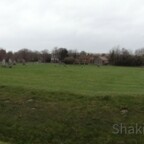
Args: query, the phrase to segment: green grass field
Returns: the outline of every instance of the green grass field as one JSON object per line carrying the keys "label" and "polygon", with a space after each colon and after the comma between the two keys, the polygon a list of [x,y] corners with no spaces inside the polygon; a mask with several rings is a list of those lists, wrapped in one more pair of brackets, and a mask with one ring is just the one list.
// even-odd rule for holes
{"label": "green grass field", "polygon": [[[0,68],[0,140],[13,144],[93,144],[144,144],[144,139],[142,134],[119,134],[117,135],[113,134],[113,125],[122,123],[128,126],[137,123],[141,125],[143,124],[144,116],[144,68],[118,67],[103,66],[99,68],[93,65],[80,66],[76,65],[39,64],[28,64],[25,66],[17,65],[11,69],[7,68]],[[126,109],[126,113],[122,112]]]}
{"label": "green grass field", "polygon": [[115,94],[128,93],[137,94],[144,93],[144,88],[143,90],[144,82],[144,69],[142,68],[134,68],[112,67],[103,67],[99,68],[95,66],[66,66],[60,65],[40,64],[42,65],[34,64],[30,64],[32,65],[22,66],[17,66],[12,69],[0,69],[0,84],[3,85],[17,87],[36,89],[51,91],[69,92],[81,94],[92,95],[99,93],[117,93]]}

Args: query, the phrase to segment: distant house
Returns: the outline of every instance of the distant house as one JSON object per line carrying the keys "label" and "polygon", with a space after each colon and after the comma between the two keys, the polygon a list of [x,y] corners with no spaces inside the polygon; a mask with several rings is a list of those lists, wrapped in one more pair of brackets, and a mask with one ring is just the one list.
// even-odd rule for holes
{"label": "distant house", "polygon": [[94,61],[94,64],[99,65],[108,65],[109,63],[109,59],[105,56],[97,56]]}
{"label": "distant house", "polygon": [[108,55],[104,54],[106,55],[94,54],[96,55],[90,54],[86,54],[88,55],[81,55],[77,58],[75,60],[75,64],[92,64],[101,65],[105,65],[109,64]]}

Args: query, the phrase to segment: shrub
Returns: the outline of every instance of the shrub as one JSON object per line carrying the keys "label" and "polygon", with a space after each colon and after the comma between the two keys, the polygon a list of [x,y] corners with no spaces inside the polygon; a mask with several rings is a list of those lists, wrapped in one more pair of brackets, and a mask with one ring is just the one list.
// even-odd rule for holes
{"label": "shrub", "polygon": [[64,63],[67,64],[74,64],[75,60],[73,57],[67,57],[64,59]]}

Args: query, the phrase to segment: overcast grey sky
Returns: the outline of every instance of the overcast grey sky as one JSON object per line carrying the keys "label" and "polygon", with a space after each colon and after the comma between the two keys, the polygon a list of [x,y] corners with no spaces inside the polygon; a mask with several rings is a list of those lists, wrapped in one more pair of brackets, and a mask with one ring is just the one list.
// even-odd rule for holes
{"label": "overcast grey sky", "polygon": [[126,48],[134,50],[138,48],[144,47],[144,0],[0,0],[0,47],[4,48],[8,50],[18,50],[22,48],[28,48],[33,50],[52,49],[56,46],[59,47],[64,47],[70,49],[84,50],[88,52],[107,52],[113,47],[119,45]]}

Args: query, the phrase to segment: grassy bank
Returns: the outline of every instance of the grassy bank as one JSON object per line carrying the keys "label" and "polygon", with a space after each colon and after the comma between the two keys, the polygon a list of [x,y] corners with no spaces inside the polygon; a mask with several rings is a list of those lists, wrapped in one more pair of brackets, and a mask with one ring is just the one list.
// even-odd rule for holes
{"label": "grassy bank", "polygon": [[25,67],[21,66],[17,66],[12,69],[0,69],[0,140],[16,144],[84,144],[82,143],[91,144],[136,144],[136,142],[140,144],[144,143],[144,139],[142,134],[113,134],[114,130],[113,128],[114,124],[120,124],[122,123],[127,126],[136,124],[143,125],[144,113],[144,95],[142,87],[144,82],[143,77],[143,69],[141,68],[104,67],[99,68],[92,66],[80,67],[74,66],[42,65],[32,65],[32,64]]}

